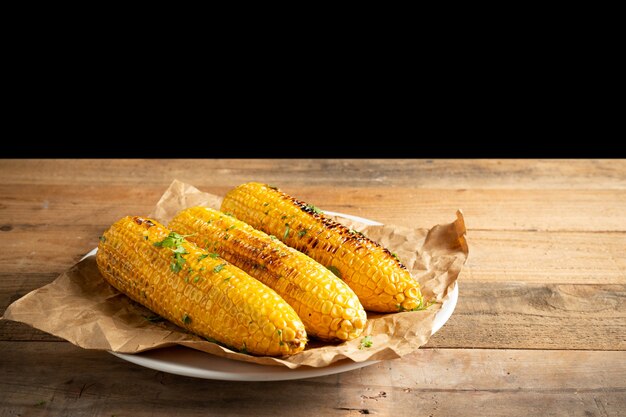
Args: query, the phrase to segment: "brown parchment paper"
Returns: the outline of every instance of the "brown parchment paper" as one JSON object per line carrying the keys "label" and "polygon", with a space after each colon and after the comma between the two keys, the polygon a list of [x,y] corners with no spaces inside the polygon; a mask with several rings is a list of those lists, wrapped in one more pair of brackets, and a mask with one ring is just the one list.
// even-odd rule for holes
{"label": "brown parchment paper", "polygon": [[[276,365],[296,368],[303,365],[321,368],[346,357],[356,362],[399,358],[417,349],[426,343],[431,336],[434,317],[456,284],[456,280],[468,254],[463,215],[458,211],[454,222],[425,229],[414,229],[393,225],[371,226],[343,218],[337,220],[377,241],[397,254],[415,278],[420,282],[425,299],[433,301],[433,305],[424,311],[387,314],[368,313],[368,323],[363,335],[371,335],[372,347],[360,348],[362,337],[339,344],[325,344],[312,340],[304,351],[286,358],[257,357],[239,353],[191,334],[167,321],[152,322],[154,315],[147,309],[131,300],[104,281],[99,272],[93,255],[86,258],[62,274],[53,282],[26,295],[9,306],[3,318],[21,322],[62,338],[78,346],[88,349],[108,350],[124,353],[134,353],[176,345],[182,345],[223,357],[266,365]],[[150,215],[165,224],[182,208],[201,205],[219,209],[222,197],[202,192],[188,184],[175,180],[166,191]],[[146,213],[127,213],[131,215],[141,215]]]}

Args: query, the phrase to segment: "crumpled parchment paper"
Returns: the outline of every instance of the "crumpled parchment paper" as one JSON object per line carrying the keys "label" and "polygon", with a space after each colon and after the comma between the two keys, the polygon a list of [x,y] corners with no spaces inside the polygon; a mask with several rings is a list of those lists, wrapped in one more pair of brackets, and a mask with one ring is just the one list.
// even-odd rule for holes
{"label": "crumpled parchment paper", "polygon": [[[435,303],[423,311],[388,314],[368,313],[368,324],[362,336],[371,335],[372,346],[366,349],[361,346],[362,337],[339,344],[330,344],[312,340],[303,352],[284,358],[258,357],[240,353],[198,337],[166,321],[154,321],[155,315],[144,307],[134,302],[104,281],[97,268],[94,255],[87,257],[62,274],[53,282],[26,295],[9,306],[3,318],[25,323],[87,349],[110,350],[115,352],[132,353],[176,345],[181,345],[220,356],[242,361],[295,368],[304,365],[321,368],[346,357],[356,362],[399,358],[417,349],[428,341],[432,333],[434,317],[456,284],[457,277],[468,255],[463,215],[459,210],[453,223],[418,229],[390,225],[372,226],[343,218],[337,220],[375,240],[397,254],[416,280],[420,282],[425,299]],[[150,216],[165,224],[179,211],[190,206],[202,205],[219,209],[222,197],[202,192],[188,184],[175,180],[165,192]],[[146,213],[127,213],[131,215],[142,215]]]}

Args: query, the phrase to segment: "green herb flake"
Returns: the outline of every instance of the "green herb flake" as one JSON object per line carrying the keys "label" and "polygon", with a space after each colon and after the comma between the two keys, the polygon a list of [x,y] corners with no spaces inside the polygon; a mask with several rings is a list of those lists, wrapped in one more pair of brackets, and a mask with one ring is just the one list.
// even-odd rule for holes
{"label": "green herb flake", "polygon": [[106,241],[106,237],[102,236],[100,236],[99,239],[102,243],[105,243]]}
{"label": "green herb flake", "polygon": [[397,254],[395,253],[391,253],[391,254],[395,259],[399,261],[399,258]]}
{"label": "green herb flake", "polygon": [[337,267],[333,266],[328,266],[327,269],[329,270],[335,275],[339,278],[342,279],[341,274]]}
{"label": "green herb flake", "polygon": [[213,268],[213,272],[215,273],[219,273],[226,265],[227,264],[220,264],[218,265]]}
{"label": "green herb flake", "polygon": [[144,236],[144,240],[148,240],[148,236],[146,236],[148,235]]}
{"label": "green herb flake", "polygon": [[307,234],[308,230],[309,229],[304,229],[298,232],[298,236],[301,238],[305,236]]}
{"label": "green herb flake", "polygon": [[277,239],[276,236],[272,235],[268,236],[271,238],[269,239],[276,240]]}
{"label": "green herb flake", "polygon": [[263,205],[263,206],[267,206],[270,204],[268,202],[264,202]]}
{"label": "green herb flake", "polygon": [[197,283],[199,281],[200,277],[201,276],[196,276],[193,281],[195,283]]}
{"label": "green herb flake", "polygon": [[281,217],[282,221],[283,220],[287,218],[287,217],[288,216],[284,215],[282,216]]}
{"label": "green herb flake", "polygon": [[210,255],[206,254],[203,254],[198,257],[198,262],[199,262],[208,257]]}
{"label": "green herb flake", "polygon": [[228,240],[230,236],[228,233],[226,233],[223,238],[224,240]]}
{"label": "green herb flake", "polygon": [[398,304],[397,307],[399,312],[411,311],[412,312],[424,310],[428,308],[436,302],[434,300],[429,302],[424,303],[423,301],[420,301],[420,304],[414,308],[409,310],[405,309],[402,305]]}
{"label": "green herb flake", "polygon": [[268,185],[268,188],[275,190],[279,190],[278,189],[276,186],[270,185],[268,183],[267,187]]}
{"label": "green herb flake", "polygon": [[171,271],[175,273],[177,273],[181,271],[182,269],[178,262],[173,262],[170,266]]}
{"label": "green herb flake", "polygon": [[240,349],[240,353],[247,354],[248,354],[248,353],[245,342],[244,341],[242,348]]}
{"label": "green herb flake", "polygon": [[191,317],[186,313],[185,313],[182,318],[183,323],[186,325],[190,323],[191,323]]}
{"label": "green herb flake", "polygon": [[372,347],[373,343],[371,339],[371,336],[366,336],[361,340],[360,344],[359,349],[369,348]]}
{"label": "green herb flake", "polygon": [[236,225],[234,225],[230,226],[230,227],[225,230],[227,231],[232,230],[236,228]]}
{"label": "green herb flake", "polygon": [[223,280],[223,282],[227,282],[234,277],[231,277],[233,276],[226,278]]}
{"label": "green herb flake", "polygon": [[33,405],[36,407],[41,407],[45,405],[46,403],[46,401],[44,400],[42,400]]}
{"label": "green herb flake", "polygon": [[290,228],[288,224],[286,224],[286,227],[285,232],[283,236],[283,240],[287,239],[288,236],[290,231]]}
{"label": "green herb flake", "polygon": [[320,209],[315,206],[311,204],[308,204],[305,206],[308,211],[317,214],[323,214],[323,213]]}
{"label": "green herb flake", "polygon": [[212,259],[216,259],[220,256],[216,253],[210,253],[209,255]]}
{"label": "green herb flake", "polygon": [[183,236],[178,234],[174,232],[171,232],[168,236],[161,241],[153,243],[154,246],[158,247],[162,247],[175,248],[182,244],[184,240]]}

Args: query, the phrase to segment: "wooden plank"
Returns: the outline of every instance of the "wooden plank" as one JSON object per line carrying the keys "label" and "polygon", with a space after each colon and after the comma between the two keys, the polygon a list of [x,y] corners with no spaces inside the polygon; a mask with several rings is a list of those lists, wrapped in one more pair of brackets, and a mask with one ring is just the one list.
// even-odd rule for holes
{"label": "wooden plank", "polygon": [[127,363],[103,352],[85,351],[68,344],[0,342],[3,359],[0,363],[0,416],[30,415],[119,416],[185,415],[190,416],[260,416],[291,415],[314,416],[387,415],[391,416],[420,415],[506,416],[517,415],[567,416],[619,416],[626,407],[626,352],[447,350],[422,351],[400,360],[387,361],[347,373],[304,380],[266,383],[200,380],[158,372]]}
{"label": "wooden plank", "polygon": [[[574,285],[564,284],[552,285],[509,282],[460,282],[460,297],[454,314],[441,330],[433,336],[426,347],[447,348],[553,349],[622,350],[626,350],[626,285]],[[0,340],[22,341],[61,340],[23,324],[2,320],[0,324]],[[23,284],[18,291],[3,289],[0,293],[1,300],[16,299],[38,285],[34,275],[32,282]],[[0,311],[4,311],[8,303],[0,305]]]}
{"label": "wooden plank", "polygon": [[470,231],[468,237],[470,252],[466,266],[462,272],[462,281],[520,281],[532,283],[569,284],[626,284],[626,233],[532,232],[506,231]]}
{"label": "wooden plank", "polygon": [[120,185],[167,185],[175,178],[194,184],[221,187],[231,187],[243,182],[254,180],[285,186],[307,186],[313,184],[328,186],[387,187],[402,187],[446,189],[490,188],[521,189],[626,189],[626,163],[622,160],[430,160],[332,159],[297,160],[287,159],[256,160],[252,159],[196,160],[190,159],[178,160],[10,160],[0,160],[0,184],[68,184],[91,185],[97,184]]}
{"label": "wooden plank", "polygon": [[[468,235],[470,254],[467,263],[462,272],[462,279],[469,281],[519,281],[539,283],[600,284],[626,284],[626,233],[535,232],[513,231],[470,231]],[[108,225],[57,225],[51,224],[34,228],[18,226],[0,234],[3,249],[0,253],[0,268],[5,274],[26,273],[62,273],[98,244],[98,238]]]}
{"label": "wooden plank", "polygon": [[[463,209],[469,229],[476,230],[577,231],[626,231],[626,190],[513,190],[456,190],[401,188],[339,188],[287,186],[284,191],[327,210],[337,211],[373,219],[386,223],[399,224],[409,227],[428,227],[453,220],[457,209]],[[0,230],[11,228],[28,228],[34,231],[41,225],[69,226],[74,225],[99,226],[103,227],[128,214],[146,214],[150,212],[169,184],[158,186],[71,186],[33,185],[21,186],[6,184],[0,186]],[[229,187],[202,186],[195,184],[203,190],[224,196]]]}
{"label": "wooden plank", "polygon": [[508,349],[571,349],[626,350],[626,285],[605,285],[537,284],[518,282],[461,282],[459,286],[460,296],[455,312],[443,328],[430,339],[426,347],[452,347]]}

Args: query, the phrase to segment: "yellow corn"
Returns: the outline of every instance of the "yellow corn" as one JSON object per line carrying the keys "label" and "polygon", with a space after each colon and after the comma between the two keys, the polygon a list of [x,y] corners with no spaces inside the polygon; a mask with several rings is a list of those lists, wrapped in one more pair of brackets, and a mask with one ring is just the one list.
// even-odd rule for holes
{"label": "yellow corn", "polygon": [[289,355],[303,350],[306,342],[306,333],[303,324],[293,309],[274,291],[234,266],[221,259],[213,259],[209,254],[153,220],[137,217],[125,217],[114,224],[104,234],[98,247],[97,264],[104,278],[114,287],[166,319],[203,337],[214,339],[226,345],[247,353],[272,356]]}
{"label": "yellow corn", "polygon": [[203,207],[194,207],[181,211],[169,224],[169,229],[188,236],[190,241],[239,267],[273,289],[295,309],[305,326],[307,334],[325,340],[350,340],[360,336],[366,324],[366,314],[356,295],[349,287],[326,268],[307,256],[237,219],[218,211]]}
{"label": "yellow corn", "polygon": [[273,187],[263,184],[251,182],[241,185],[230,191],[225,197],[221,207],[222,211],[230,213],[254,227],[279,238],[288,245],[301,251],[333,271],[353,289],[366,310],[381,312],[390,312],[421,309],[423,301],[418,282],[412,278],[404,265],[385,248],[359,233],[353,231],[327,217],[314,207],[291,197]]}

